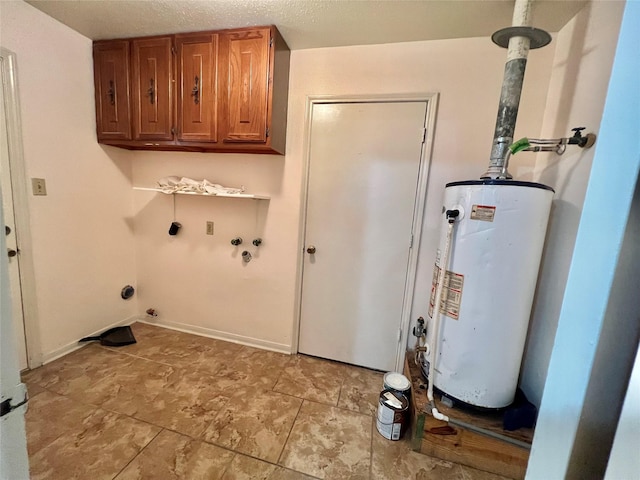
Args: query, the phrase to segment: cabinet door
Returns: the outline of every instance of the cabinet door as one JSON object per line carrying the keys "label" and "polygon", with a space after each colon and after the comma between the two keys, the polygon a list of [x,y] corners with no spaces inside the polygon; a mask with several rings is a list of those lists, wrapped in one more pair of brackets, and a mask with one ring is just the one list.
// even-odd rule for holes
{"label": "cabinet door", "polygon": [[267,127],[269,80],[270,28],[265,28],[226,32],[221,39],[221,62],[224,69],[223,82],[224,92],[222,110],[225,124],[223,142],[265,143],[267,139]]}
{"label": "cabinet door", "polygon": [[172,37],[132,40],[133,64],[134,75],[133,84],[133,98],[134,140],[173,140],[173,112],[172,71],[173,67],[172,56]]}
{"label": "cabinet door", "polygon": [[129,83],[130,77],[129,68],[130,62],[128,41],[110,41],[102,43],[97,43],[93,46],[97,136],[98,140],[121,139],[127,140],[131,139]]}
{"label": "cabinet door", "polygon": [[178,139],[184,141],[217,142],[217,68],[218,34],[197,34],[195,35],[178,35],[175,42],[177,54],[178,90]]}

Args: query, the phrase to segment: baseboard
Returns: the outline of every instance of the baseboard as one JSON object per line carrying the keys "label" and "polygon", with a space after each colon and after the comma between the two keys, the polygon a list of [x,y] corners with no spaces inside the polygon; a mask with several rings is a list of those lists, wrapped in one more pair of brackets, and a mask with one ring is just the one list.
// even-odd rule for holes
{"label": "baseboard", "polygon": [[[43,365],[51,362],[59,358],[83,347],[87,344],[75,341],[50,352],[43,354]],[[95,336],[113,327],[129,325],[139,320],[141,315],[135,315],[106,326],[97,331],[85,336]]]}
{"label": "baseboard", "polygon": [[138,321],[152,325],[188,333],[216,339],[280,353],[291,354],[291,345],[278,343],[217,330],[208,328],[156,319],[153,317],[143,315],[136,318]]}

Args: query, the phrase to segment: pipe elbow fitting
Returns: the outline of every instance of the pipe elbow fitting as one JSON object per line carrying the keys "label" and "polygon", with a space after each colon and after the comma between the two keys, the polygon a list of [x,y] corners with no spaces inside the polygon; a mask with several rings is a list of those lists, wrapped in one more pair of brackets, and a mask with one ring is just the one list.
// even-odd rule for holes
{"label": "pipe elbow fitting", "polygon": [[439,410],[435,407],[433,407],[431,412],[434,418],[441,421],[449,422],[449,417],[445,415],[438,411]]}

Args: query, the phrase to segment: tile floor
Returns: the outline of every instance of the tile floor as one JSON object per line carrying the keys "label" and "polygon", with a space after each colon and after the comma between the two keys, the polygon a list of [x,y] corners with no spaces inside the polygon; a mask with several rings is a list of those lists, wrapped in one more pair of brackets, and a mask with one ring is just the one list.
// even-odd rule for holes
{"label": "tile floor", "polygon": [[22,376],[31,396],[26,418],[31,479],[225,479],[265,479],[274,480],[333,479],[427,480],[469,479],[490,480],[502,477],[410,452],[406,441],[390,442],[377,433],[374,417],[382,380],[382,373],[300,355],[289,356],[188,334],[137,322],[132,327],[138,343],[127,347],[109,348],[92,344]]}

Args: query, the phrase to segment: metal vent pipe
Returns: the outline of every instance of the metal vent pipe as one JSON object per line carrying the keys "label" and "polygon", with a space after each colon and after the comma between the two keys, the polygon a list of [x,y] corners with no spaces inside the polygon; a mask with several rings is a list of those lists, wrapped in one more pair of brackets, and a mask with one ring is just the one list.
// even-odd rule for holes
{"label": "metal vent pipe", "polygon": [[545,31],[531,27],[531,14],[533,0],[516,0],[513,13],[512,26],[498,31],[492,35],[492,39],[495,43],[508,49],[500,100],[488,170],[481,176],[482,179],[513,178],[504,167],[509,152],[508,148],[512,144],[527,60],[529,50],[547,45],[551,39],[550,35]]}

